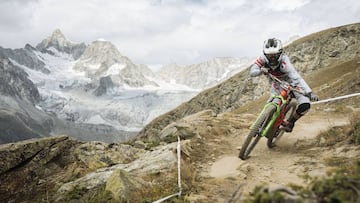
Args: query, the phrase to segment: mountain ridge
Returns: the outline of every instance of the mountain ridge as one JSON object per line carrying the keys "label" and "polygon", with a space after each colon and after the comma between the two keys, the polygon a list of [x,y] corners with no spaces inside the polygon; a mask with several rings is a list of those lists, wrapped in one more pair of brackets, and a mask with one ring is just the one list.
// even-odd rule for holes
{"label": "mountain ridge", "polygon": [[[33,107],[43,112],[44,120],[50,120],[48,127],[52,129],[51,133],[48,131],[40,136],[48,136],[53,134],[64,133],[83,140],[97,140],[109,142],[116,142],[126,140],[154,118],[160,114],[170,110],[198,93],[201,89],[194,89],[183,84],[170,83],[158,78],[146,65],[133,63],[129,58],[121,54],[111,42],[100,40],[95,41],[90,44],[72,42],[65,37],[61,30],[57,29],[51,34],[34,47],[28,44],[24,48],[15,50],[0,48],[0,55],[4,58],[9,58],[14,67],[20,67],[23,80],[30,80],[32,84],[27,85],[38,91],[39,95],[37,100],[33,102]],[[191,74],[192,81],[200,77],[207,67],[202,66],[202,70],[196,74]],[[212,82],[217,82],[219,76],[228,70],[222,69],[220,73],[211,78]],[[17,123],[16,125],[32,129],[25,123]],[[220,61],[215,69],[220,69]],[[65,128],[66,124],[73,127]],[[17,140],[15,133],[13,141]],[[27,117],[33,117],[30,113]]]}

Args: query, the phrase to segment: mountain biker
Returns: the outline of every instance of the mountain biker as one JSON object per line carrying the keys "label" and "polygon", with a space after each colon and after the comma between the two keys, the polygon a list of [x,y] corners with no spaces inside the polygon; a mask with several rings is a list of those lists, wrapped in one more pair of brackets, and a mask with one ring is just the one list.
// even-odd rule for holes
{"label": "mountain biker", "polygon": [[[309,86],[296,70],[290,61],[289,57],[283,52],[282,44],[280,40],[275,38],[270,38],[265,40],[263,46],[263,54],[259,56],[251,67],[250,72],[250,76],[254,77],[258,76],[262,74],[270,74],[280,79],[280,80],[288,82],[292,86],[302,89],[305,93],[305,95],[299,93],[294,91],[294,94],[298,102],[297,108],[287,121],[282,124],[282,128],[287,132],[292,132],[296,121],[301,117],[307,113],[310,108],[310,100],[314,101],[318,101],[319,97],[315,94],[314,94]],[[271,95],[278,94],[280,93],[279,83],[273,81],[271,85]],[[271,101],[272,97],[268,100]]]}

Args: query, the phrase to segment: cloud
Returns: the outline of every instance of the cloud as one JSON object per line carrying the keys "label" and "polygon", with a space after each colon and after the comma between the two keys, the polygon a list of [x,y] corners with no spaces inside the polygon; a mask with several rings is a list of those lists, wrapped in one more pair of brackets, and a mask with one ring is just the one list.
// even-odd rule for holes
{"label": "cloud", "polygon": [[3,1],[0,1],[0,28],[1,32],[15,32],[24,29],[29,28],[30,26],[28,19],[32,18],[31,6],[34,2],[38,2],[36,1],[27,1],[15,0],[13,1],[7,0]]}
{"label": "cloud", "polygon": [[0,2],[0,45],[6,47],[22,47],[27,43],[35,45],[59,27],[70,41],[91,43],[97,39],[103,38],[114,43],[121,53],[127,56],[136,63],[151,64],[163,64],[170,63],[187,64],[198,63],[215,57],[228,56],[232,57],[241,56],[249,56],[253,57],[261,53],[262,43],[267,37],[277,37],[285,41],[295,35],[303,36],[326,28],[360,21],[360,2],[356,0],[350,0],[341,2],[333,0],[234,0],[138,0],[131,1],[121,0],[84,0],[80,1],[66,0],[50,0],[28,1],[24,4],[19,4],[23,0],[12,1],[6,0]]}
{"label": "cloud", "polygon": [[275,11],[290,11],[301,8],[302,7],[310,2],[310,0],[274,0],[270,0],[268,4],[266,4],[270,10]]}

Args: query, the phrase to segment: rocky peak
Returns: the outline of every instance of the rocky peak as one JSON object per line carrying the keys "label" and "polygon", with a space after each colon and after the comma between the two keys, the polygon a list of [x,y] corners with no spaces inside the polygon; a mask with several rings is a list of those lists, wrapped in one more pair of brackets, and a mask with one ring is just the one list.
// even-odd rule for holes
{"label": "rocky peak", "polygon": [[137,87],[152,84],[150,85],[155,85],[144,76],[153,74],[150,69],[143,65],[136,65],[127,57],[122,55],[118,50],[115,45],[108,41],[98,40],[91,43],[86,49],[83,54],[79,59],[79,61],[75,64],[74,69],[80,71],[85,72],[86,76],[92,79],[98,80],[103,77],[110,76],[113,82],[118,85],[126,84],[133,87]]}
{"label": "rocky peak", "polygon": [[58,42],[60,44],[64,44],[69,42],[67,40],[61,31],[60,29],[56,29],[49,38],[48,38],[50,42]]}
{"label": "rocky peak", "polygon": [[32,51],[36,51],[36,48],[35,48],[29,44],[26,44],[24,48],[25,50]]}
{"label": "rocky peak", "polygon": [[38,49],[48,48],[52,46],[56,45],[60,47],[64,47],[69,45],[72,44],[71,42],[66,39],[62,32],[58,29],[56,29],[52,34],[45,39],[39,44],[37,46]]}
{"label": "rocky peak", "polygon": [[[121,55],[117,48],[111,42],[100,40],[91,43],[85,50],[83,54],[79,59],[79,61],[75,64],[74,69],[80,71],[84,71],[89,78],[99,78],[103,76],[110,75],[106,73],[114,74],[118,74],[124,67],[129,66],[135,65],[126,57]],[[118,64],[116,67],[114,64]],[[111,66],[114,67],[110,68]]]}
{"label": "rocky peak", "polygon": [[52,35],[43,40],[43,41],[36,46],[36,48],[42,52],[46,52],[55,55],[55,53],[50,49],[48,49],[52,47],[56,49],[57,51],[66,53],[72,55],[74,59],[78,59],[82,54],[87,46],[83,43],[75,43],[68,40],[66,38],[60,29],[56,29],[52,34]]}
{"label": "rocky peak", "polygon": [[114,62],[118,62],[131,63],[127,58],[121,55],[121,54],[115,46],[110,42],[108,41],[98,40],[93,42],[92,42],[85,50],[83,54],[80,59],[81,60],[91,60],[91,63],[96,64],[104,63],[105,62],[109,63]]}

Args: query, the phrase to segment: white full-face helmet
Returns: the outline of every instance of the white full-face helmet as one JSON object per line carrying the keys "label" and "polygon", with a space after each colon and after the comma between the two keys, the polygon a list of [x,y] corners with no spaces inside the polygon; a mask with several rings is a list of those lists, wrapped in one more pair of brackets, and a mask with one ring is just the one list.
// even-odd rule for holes
{"label": "white full-face helmet", "polygon": [[271,38],[264,41],[263,50],[263,52],[269,63],[271,69],[276,69],[279,65],[281,62],[281,57],[283,50],[282,44],[280,40],[275,38]]}

